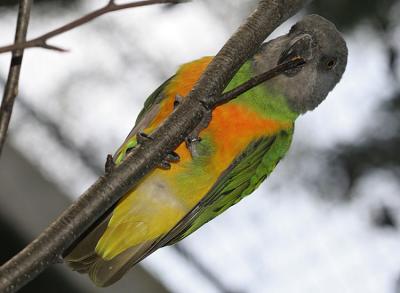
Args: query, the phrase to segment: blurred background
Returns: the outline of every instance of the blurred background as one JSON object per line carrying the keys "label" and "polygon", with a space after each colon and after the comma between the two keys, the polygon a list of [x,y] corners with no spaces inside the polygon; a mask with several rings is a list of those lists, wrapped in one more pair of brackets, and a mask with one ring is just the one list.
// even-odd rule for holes
{"label": "blurred background", "polygon": [[[344,34],[349,48],[348,68],[341,82],[317,110],[299,118],[291,151],[275,171],[255,193],[177,245],[161,249],[149,257],[127,275],[123,280],[107,290],[95,288],[86,277],[70,271],[63,265],[50,269],[20,292],[222,292],[331,293],[343,292],[400,293],[400,287],[400,86],[399,65],[400,35],[400,0],[315,0],[312,4],[277,30],[274,36],[287,32],[291,25],[307,13],[318,13],[333,21]],[[159,84],[175,72],[179,64],[207,55],[214,55],[256,4],[255,0],[194,0],[189,3],[173,6],[149,7],[112,13],[54,39],[49,42],[71,50],[64,54],[37,49],[28,49],[24,58],[19,94],[13,115],[6,148],[0,160],[0,263],[4,261],[21,249],[102,173],[106,155],[113,152],[128,134],[145,99]],[[35,37],[103,5],[107,1],[35,0],[28,36]],[[1,0],[0,5],[0,44],[7,44],[13,41],[18,0]],[[9,64],[9,54],[0,56],[0,88],[2,92]]]}

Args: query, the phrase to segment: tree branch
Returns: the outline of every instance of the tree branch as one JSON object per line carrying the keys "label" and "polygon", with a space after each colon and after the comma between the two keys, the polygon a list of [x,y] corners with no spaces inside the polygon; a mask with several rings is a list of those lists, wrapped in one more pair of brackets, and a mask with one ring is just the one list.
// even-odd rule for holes
{"label": "tree branch", "polygon": [[[96,146],[92,144],[85,147],[78,146],[74,140],[68,135],[63,134],[59,127],[59,125],[44,113],[33,108],[31,104],[27,103],[23,96],[20,95],[16,103],[21,106],[24,114],[23,119],[25,121],[33,121],[40,124],[45,130],[49,132],[53,139],[60,147],[64,148],[68,151],[81,162],[94,174],[100,174],[104,168],[99,164],[98,160],[94,158],[92,150],[96,148]],[[170,247],[173,249],[184,258],[199,272],[221,292],[230,292],[220,280],[200,262],[185,248],[183,244],[178,243]],[[0,75],[0,86],[5,84],[5,79]],[[112,160],[112,167],[114,167],[114,163]],[[107,156],[110,165],[111,163],[109,160]]]}
{"label": "tree branch", "polygon": [[[0,156],[6,139],[8,128],[12,113],[14,102],[18,92],[19,79],[23,55],[23,50],[13,51],[7,80],[4,91],[2,102],[0,109]],[[29,22],[32,0],[21,0],[20,2],[15,37],[15,42],[25,42]]]}
{"label": "tree branch", "polygon": [[264,82],[273,78],[291,69],[304,65],[306,61],[301,57],[297,56],[286,62],[280,64],[268,71],[258,75],[252,78],[240,85],[230,91],[223,94],[218,100],[218,105],[226,103],[242,94],[247,91],[259,85]]}
{"label": "tree branch", "polygon": [[127,192],[160,163],[168,153],[176,149],[201,121],[206,114],[219,103],[218,97],[240,67],[255,51],[268,35],[280,24],[295,13],[308,1],[304,0],[260,0],[256,10],[229,40],[212,61],[194,88],[187,97],[167,119],[151,135],[152,140],[147,140],[132,151],[112,172],[101,177],[74,203],[40,235],[23,250],[0,268],[0,292],[14,292],[33,279],[47,267],[61,260],[64,252],[74,241]]}
{"label": "tree branch", "polygon": [[3,53],[21,49],[36,47],[63,52],[66,50],[57,46],[51,45],[47,43],[49,39],[64,33],[89,22],[94,19],[104,14],[120,10],[145,6],[157,4],[177,4],[183,2],[187,0],[146,0],[121,4],[116,4],[114,0],[110,0],[106,5],[83,16],[75,20],[49,32],[40,36],[35,38],[28,41],[22,40],[14,41],[16,43],[5,46],[0,47],[0,54]]}
{"label": "tree branch", "polygon": [[0,156],[5,142],[11,116],[15,99],[18,92],[18,84],[23,52],[27,48],[36,47],[63,52],[67,50],[56,46],[46,43],[49,39],[82,25],[104,14],[115,11],[131,8],[157,4],[178,4],[187,0],[146,0],[121,4],[116,4],[114,0],[111,0],[103,7],[85,15],[61,27],[36,38],[26,41],[26,34],[29,20],[30,10],[32,0],[27,1],[21,1],[17,23],[17,30],[14,44],[2,47],[0,47],[0,54],[11,51],[13,52],[11,62],[9,73],[0,110]]}

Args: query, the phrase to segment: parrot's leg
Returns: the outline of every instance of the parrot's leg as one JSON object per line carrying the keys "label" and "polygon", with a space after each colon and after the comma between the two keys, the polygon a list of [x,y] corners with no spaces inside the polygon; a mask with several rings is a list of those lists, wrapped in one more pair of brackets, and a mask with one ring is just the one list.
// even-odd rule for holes
{"label": "parrot's leg", "polygon": [[197,144],[202,141],[201,137],[197,136],[192,136],[187,137],[185,141],[186,146],[190,153],[192,157],[192,158],[198,155],[197,148]]}
{"label": "parrot's leg", "polygon": [[[198,155],[198,153],[196,149],[196,145],[201,141],[201,136],[200,138],[199,134],[202,130],[206,128],[211,120],[211,111],[209,111],[203,118],[201,122],[199,124],[189,135],[185,140],[186,147],[187,147],[190,152],[192,157],[194,157]],[[185,97],[178,95],[175,96],[174,105],[174,109],[176,109],[183,100],[184,98]]]}
{"label": "parrot's leg", "polygon": [[[166,156],[158,166],[158,168],[165,170],[167,170],[171,169],[171,164],[169,163],[176,163],[180,161],[180,159],[179,155],[175,152],[171,151],[173,152],[168,153]],[[154,140],[151,137],[146,134],[142,132],[139,132],[136,136],[138,144],[142,144],[146,141],[150,140]]]}
{"label": "parrot's leg", "polygon": [[208,126],[211,120],[212,116],[211,111],[210,111],[208,112],[207,112],[198,125],[189,135],[185,140],[186,146],[190,152],[192,157],[198,156],[197,146],[201,141],[202,140],[200,136],[199,137],[200,132]]}

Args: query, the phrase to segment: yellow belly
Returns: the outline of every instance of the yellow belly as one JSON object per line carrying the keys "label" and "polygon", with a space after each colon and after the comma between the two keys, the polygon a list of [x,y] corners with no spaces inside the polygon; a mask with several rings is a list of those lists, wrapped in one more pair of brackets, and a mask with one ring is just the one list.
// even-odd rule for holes
{"label": "yellow belly", "polygon": [[118,205],[114,211],[108,227],[95,249],[106,259],[110,259],[122,252],[128,248],[139,244],[145,241],[156,238],[170,229],[188,212],[188,207],[185,206],[172,191],[168,183],[163,177],[157,169],[152,175],[147,178],[133,191],[125,196],[125,197]]}
{"label": "yellow belly", "polygon": [[[222,173],[228,168],[233,161],[249,144],[253,140],[261,136],[274,134],[282,129],[291,127],[291,123],[281,122],[261,117],[255,112],[245,107],[232,103],[228,103],[216,108],[213,112],[211,121],[207,128],[200,133],[200,137],[208,137],[212,143],[212,153],[206,158],[207,162],[200,165],[193,161],[191,155],[185,145],[181,144],[176,151],[182,160],[178,163],[173,165],[170,171],[156,169],[151,173],[134,189],[124,197],[114,210],[107,229],[96,247],[96,252],[105,259],[110,259],[129,248],[154,239],[170,231],[182,217],[196,205],[208,192]],[[203,63],[200,67],[194,63],[183,66],[177,76],[166,89],[167,97],[161,103],[160,111],[144,132],[151,133],[172,111],[176,95],[186,96],[211,58],[202,58]],[[180,76],[185,77],[185,81],[180,80]]]}
{"label": "yellow belly", "polygon": [[[96,248],[97,253],[106,259],[110,259],[127,249],[147,241],[155,239],[171,230],[185,214],[191,210],[208,192],[222,173],[227,169],[234,160],[247,146],[252,140],[262,135],[267,135],[275,133],[281,129],[289,127],[288,123],[281,123],[271,120],[255,118],[255,114],[250,112],[246,113],[241,112],[232,105],[230,110],[226,105],[225,109],[215,110],[209,127],[199,134],[204,137],[211,137],[213,141],[213,153],[207,158],[207,163],[201,166],[195,165],[185,144],[181,144],[176,151],[181,158],[180,162],[172,165],[171,170],[164,170],[156,169],[149,175],[133,190],[124,197],[114,210],[113,215],[105,232],[101,238]],[[234,121],[229,121],[229,117],[236,117]]]}
{"label": "yellow belly", "polygon": [[124,197],[116,207],[106,230],[96,247],[96,252],[105,259],[110,259],[129,248],[158,237],[165,234],[175,226],[177,222],[193,208],[212,185],[215,180],[216,174],[207,168],[199,172],[194,170],[191,165],[192,160],[186,147],[183,143],[177,150],[181,158],[180,162],[172,165],[171,170],[166,170],[156,169],[149,175],[134,189]]}

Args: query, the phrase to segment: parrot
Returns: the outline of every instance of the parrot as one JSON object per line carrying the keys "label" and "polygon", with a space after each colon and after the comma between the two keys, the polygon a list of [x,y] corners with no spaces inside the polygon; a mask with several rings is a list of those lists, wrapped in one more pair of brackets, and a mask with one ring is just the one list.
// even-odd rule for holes
{"label": "parrot", "polygon": [[[271,173],[288,151],[293,137],[295,120],[301,115],[316,108],[341,79],[347,64],[348,50],[344,39],[333,23],[318,15],[308,15],[292,26],[287,34],[263,43],[251,58],[244,63],[226,87],[225,92],[235,88],[251,78],[265,72],[294,57],[302,57],[306,64],[287,71],[253,88],[224,104],[218,105],[178,147],[174,152],[169,153],[159,167],[150,172],[83,235],[65,257],[66,262],[72,269],[82,273],[87,273],[94,284],[100,287],[108,286],[119,280],[130,268],[161,247],[173,244],[183,239],[254,191]],[[146,101],[131,132],[112,158],[116,166],[122,162],[129,152],[149,136],[179,105],[192,89],[214,57],[207,56],[180,66],[176,73],[153,92]]]}

